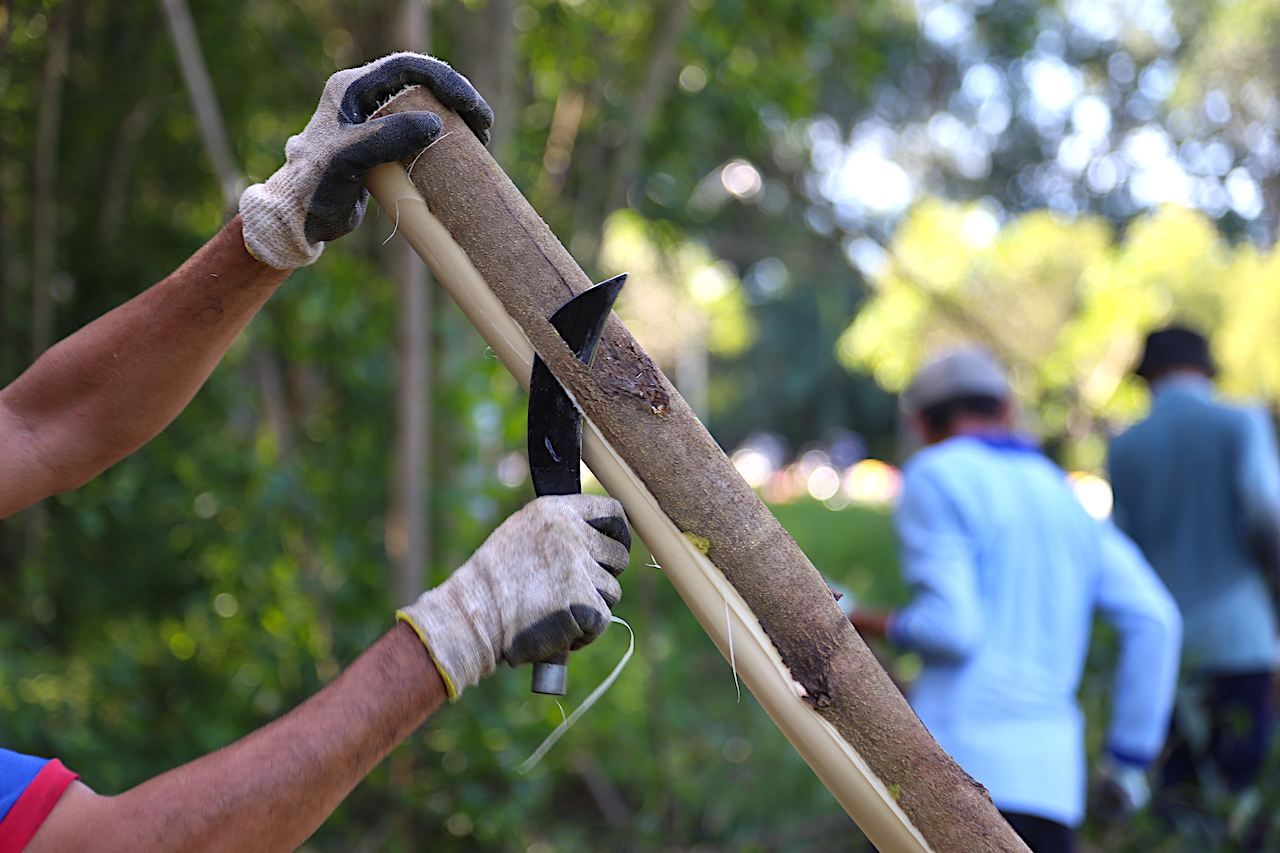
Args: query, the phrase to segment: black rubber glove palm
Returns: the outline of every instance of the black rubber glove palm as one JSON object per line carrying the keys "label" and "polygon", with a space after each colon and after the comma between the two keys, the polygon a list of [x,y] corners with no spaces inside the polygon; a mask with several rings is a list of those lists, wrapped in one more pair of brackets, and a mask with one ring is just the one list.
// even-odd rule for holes
{"label": "black rubber glove palm", "polygon": [[377,108],[406,87],[425,84],[444,104],[456,110],[481,141],[487,143],[493,112],[469,82],[444,62],[419,53],[395,53],[361,67],[338,72],[329,78],[317,109],[304,131],[286,142],[286,164],[265,182],[249,187],[242,196],[240,206],[246,245],[256,258],[277,269],[290,269],[315,262],[326,242],[347,234],[362,221],[369,196],[362,183],[368,169],[412,155],[435,142],[441,132],[442,120],[431,112],[406,112],[369,120]]}

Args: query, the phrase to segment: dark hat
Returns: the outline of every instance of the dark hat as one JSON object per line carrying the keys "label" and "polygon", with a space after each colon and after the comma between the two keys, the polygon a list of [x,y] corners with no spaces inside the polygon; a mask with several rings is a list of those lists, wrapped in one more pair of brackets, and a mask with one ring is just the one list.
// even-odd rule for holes
{"label": "dark hat", "polygon": [[1194,368],[1202,370],[1211,377],[1216,371],[1209,354],[1206,339],[1198,333],[1183,327],[1170,327],[1149,334],[1146,340],[1143,355],[1134,372],[1138,375],[1148,380],[1162,372],[1177,368]]}

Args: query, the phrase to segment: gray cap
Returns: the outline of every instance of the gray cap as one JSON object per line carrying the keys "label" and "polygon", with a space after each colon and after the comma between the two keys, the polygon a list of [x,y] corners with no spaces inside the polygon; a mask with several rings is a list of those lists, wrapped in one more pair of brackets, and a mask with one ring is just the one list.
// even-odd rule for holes
{"label": "gray cap", "polygon": [[918,413],[949,401],[966,397],[989,397],[1002,400],[1010,396],[1010,390],[1005,370],[987,350],[977,347],[967,347],[956,351],[927,365],[918,372],[911,385],[902,395],[901,402],[905,410],[911,413]]}

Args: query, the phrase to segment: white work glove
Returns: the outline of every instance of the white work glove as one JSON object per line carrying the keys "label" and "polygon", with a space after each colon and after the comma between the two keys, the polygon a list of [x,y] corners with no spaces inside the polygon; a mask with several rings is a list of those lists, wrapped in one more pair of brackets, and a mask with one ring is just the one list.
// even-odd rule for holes
{"label": "white work glove", "polygon": [[428,111],[405,112],[369,120],[369,116],[398,92],[414,84],[426,85],[445,105],[457,111],[480,140],[487,144],[493,113],[469,82],[443,62],[424,54],[395,53],[358,68],[343,70],[329,77],[315,114],[301,134],[291,137],[286,144],[286,163],[264,183],[256,184],[243,191],[239,207],[247,249],[258,259],[276,269],[291,269],[315,262],[327,241],[346,235],[361,222],[369,195],[362,182],[367,171],[378,165],[402,159],[434,143],[443,127],[440,117]]}
{"label": "white work glove", "polygon": [[617,578],[629,561],[630,532],[620,503],[595,494],[539,497],[506,520],[469,559],[441,585],[423,594],[416,602],[397,611],[397,618],[410,624],[424,642],[443,679],[450,699],[494,670],[500,660],[512,666],[545,659],[557,651],[581,648],[603,633],[610,623],[610,611],[622,594]]}
{"label": "white work glove", "polygon": [[1150,802],[1151,790],[1145,767],[1107,755],[1100,763],[1094,787],[1092,808],[1103,820],[1116,820],[1125,818],[1144,808]]}

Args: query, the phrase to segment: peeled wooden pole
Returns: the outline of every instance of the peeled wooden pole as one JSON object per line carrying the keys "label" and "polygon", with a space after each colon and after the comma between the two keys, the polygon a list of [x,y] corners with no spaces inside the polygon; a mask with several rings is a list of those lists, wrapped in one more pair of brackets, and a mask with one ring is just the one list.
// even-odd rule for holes
{"label": "peeled wooden pole", "polygon": [[427,108],[445,117],[445,136],[416,159],[375,169],[367,183],[379,202],[518,381],[527,386],[535,347],[584,413],[584,459],[607,490],[624,504],[631,522],[706,631],[768,713],[881,853],[1027,851],[993,807],[984,789],[960,770],[930,737],[833,601],[825,582],[744,481],[692,412],[615,316],[610,318],[590,370],[577,361],[545,318],[591,282],[461,121],[422,89],[410,89],[382,109],[388,112]]}

